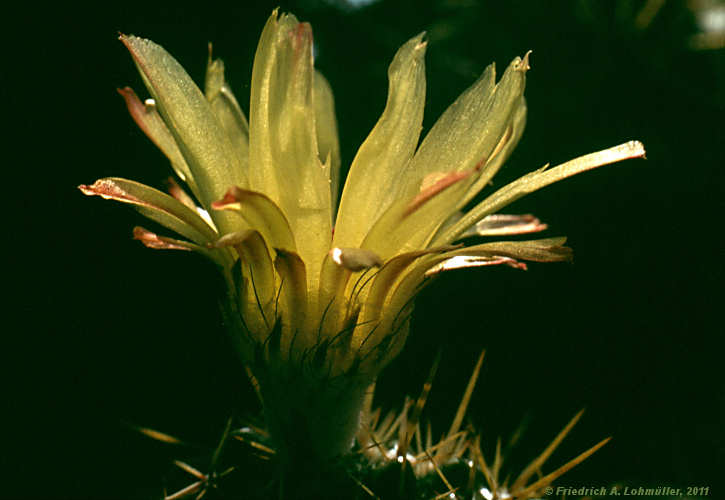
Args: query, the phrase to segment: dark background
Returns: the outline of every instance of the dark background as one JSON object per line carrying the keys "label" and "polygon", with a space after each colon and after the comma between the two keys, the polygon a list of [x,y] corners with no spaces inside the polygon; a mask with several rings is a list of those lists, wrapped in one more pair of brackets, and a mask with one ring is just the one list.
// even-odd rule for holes
{"label": "dark background", "polygon": [[[514,473],[543,447],[578,409],[587,408],[586,415],[545,470],[551,469],[608,435],[615,439],[595,456],[559,481],[560,485],[711,486],[714,498],[723,493],[714,484],[723,467],[724,380],[721,365],[723,250],[722,222],[723,114],[725,107],[724,50],[693,51],[688,40],[699,29],[684,2],[668,1],[647,27],[637,28],[635,19],[644,2],[476,2],[471,0],[379,1],[361,9],[319,0],[282,3],[281,7],[313,25],[319,67],[335,91],[344,166],[348,164],[383,108],[387,86],[386,69],[397,47],[421,30],[428,31],[426,128],[494,60],[501,72],[512,58],[533,49],[527,89],[529,118],[523,140],[495,182],[498,186],[548,162],[554,164],[635,138],[646,144],[648,158],[607,167],[554,185],[507,208],[507,213],[534,213],[550,226],[547,235],[567,235],[576,255],[573,264],[530,265],[529,272],[492,268],[447,274],[421,295],[406,352],[382,374],[378,402],[386,408],[400,407],[404,394],[417,394],[438,348],[444,346],[443,359],[426,411],[438,435],[447,429],[480,349],[488,349],[482,376],[471,404],[470,419],[480,431],[489,457],[498,436],[506,440],[525,418],[528,432],[509,460]],[[127,424],[152,427],[211,447],[229,415],[256,414],[258,404],[226,342],[217,303],[221,290],[212,265],[188,254],[149,251],[131,239],[130,229],[144,220],[130,209],[80,195],[75,186],[114,174],[161,187],[170,170],[165,159],[132,123],[115,89],[128,84],[145,94],[129,56],[115,37],[119,31],[151,38],[169,50],[198,82],[202,82],[208,41],[227,64],[227,76],[246,112],[253,55],[261,28],[275,4],[229,5],[206,2],[187,7],[125,2],[88,10],[60,4],[8,13],[2,90],[5,109],[6,234],[12,254],[6,260],[9,314],[3,339],[5,423],[0,467],[5,475],[1,498],[158,498],[172,459],[187,454],[137,435]]]}

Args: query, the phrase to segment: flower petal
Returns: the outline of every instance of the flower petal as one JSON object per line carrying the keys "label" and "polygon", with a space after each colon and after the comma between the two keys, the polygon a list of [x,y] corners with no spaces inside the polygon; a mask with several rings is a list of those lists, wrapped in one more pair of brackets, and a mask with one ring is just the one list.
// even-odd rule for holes
{"label": "flower petal", "polygon": [[135,226],[133,232],[134,239],[138,240],[147,247],[154,249],[175,250],[190,251],[198,249],[203,250],[203,247],[184,241],[166,237],[160,236],[140,226]]}
{"label": "flower petal", "polygon": [[447,258],[459,256],[504,257],[540,262],[553,262],[572,261],[572,249],[562,245],[566,242],[566,237],[555,237],[535,240],[521,241],[500,241],[481,244],[463,248],[449,252],[443,255]]}
{"label": "flower petal", "polygon": [[640,141],[630,141],[620,145],[601,151],[579,157],[547,170],[548,165],[527,174],[496,191],[477,205],[447,230],[439,235],[434,240],[435,244],[445,244],[456,240],[470,227],[485,216],[492,214],[523,196],[563,179],[591,169],[628,159],[645,157],[645,149]]}
{"label": "flower petal", "polygon": [[319,329],[322,335],[331,337],[341,328],[341,324],[347,315],[348,303],[345,292],[352,274],[351,270],[335,262],[330,251],[322,262],[319,284],[319,292],[316,297],[312,292],[310,296],[310,311],[316,311],[320,322]]}
{"label": "flower petal", "polygon": [[417,259],[430,254],[441,253],[452,249],[454,247],[439,247],[420,251],[410,252],[398,255],[388,260],[370,280],[369,289],[366,282],[358,293],[362,298],[363,304],[359,319],[360,326],[354,330],[352,341],[353,348],[358,349],[368,342],[372,345],[376,344],[379,338],[370,338],[373,329],[379,329],[378,335],[385,335],[385,330],[375,326],[379,320],[386,301],[393,289],[395,283]]}
{"label": "flower petal", "polygon": [[203,255],[223,267],[228,266],[228,255],[223,253],[218,250],[211,249],[192,243],[185,241],[158,235],[140,226],[136,226],[133,230],[134,239],[138,240],[148,248],[160,250],[173,250],[192,251]]}
{"label": "flower petal", "polygon": [[431,276],[444,271],[476,267],[498,265],[504,264],[517,269],[526,270],[527,268],[526,264],[509,257],[494,257],[496,256],[487,257],[463,255],[459,255],[448,259],[434,266],[425,272],[425,276]]}
{"label": "flower petal", "polygon": [[[280,277],[279,304],[277,315],[281,318],[282,326],[280,349],[283,357],[291,353],[293,338],[297,333],[308,334],[315,330],[304,326],[309,323],[307,292],[307,285],[305,265],[298,254],[282,249],[277,249],[274,264],[276,270]],[[311,338],[299,338],[301,345],[315,345]]]}
{"label": "flower petal", "polygon": [[[223,195],[230,186],[243,184],[242,167],[225,132],[221,127],[204,96],[178,62],[160,46],[150,41],[133,36],[122,35],[120,39],[129,50],[149,90],[156,102],[160,114],[174,137],[199,189],[201,203],[206,207]],[[213,218],[218,227],[224,232],[232,232],[239,228],[234,224],[238,221],[228,214],[216,213]]]}
{"label": "flower petal", "polygon": [[481,173],[463,198],[459,202],[457,206],[459,209],[463,207],[491,182],[491,180],[500,169],[511,154],[518,143],[523,133],[525,126],[527,109],[525,101],[522,95],[515,105],[515,109],[511,119],[503,133],[499,141],[482,168]]}
{"label": "flower petal", "polygon": [[[260,232],[252,229],[247,229],[234,233],[228,233],[212,244],[214,248],[232,247],[236,250],[240,258],[244,285],[246,289],[241,291],[242,302],[241,306],[243,318],[248,325],[251,333],[260,335],[260,332],[270,332],[275,324],[275,300],[276,296],[275,275],[271,254]],[[257,338],[258,341],[264,341],[264,338]]]}
{"label": "flower petal", "polygon": [[196,213],[182,203],[170,196],[146,185],[120,178],[105,178],[96,181],[93,185],[80,185],[79,189],[85,194],[90,196],[95,195],[134,205],[142,214],[167,228],[180,234],[200,245],[204,245],[218,238],[216,231],[212,228]]}
{"label": "flower petal", "polygon": [[335,227],[334,246],[343,247],[360,247],[363,239],[380,215],[390,204],[397,194],[395,188],[402,168],[411,158],[418,142],[421,126],[425,101],[425,70],[424,59],[426,44],[421,33],[403,45],[396,54],[388,70],[389,84],[387,103],[381,117],[360,148],[351,166],[343,191]]}
{"label": "flower petal", "polygon": [[414,250],[425,246],[444,222],[485,184],[500,167],[522,133],[525,110],[525,104],[522,96],[525,84],[525,73],[528,68],[527,54],[524,59],[516,58],[509,66],[498,85],[493,87],[494,72],[492,67],[443,114],[426,138],[404,173],[401,196],[377,221],[365,239],[363,246],[378,253],[385,259],[397,253]]}
{"label": "flower petal", "polygon": [[282,15],[278,20],[276,10],[265,25],[256,53],[252,74],[250,116],[250,189],[264,194],[277,203],[286,216],[296,237],[297,251],[307,265],[308,279],[312,282],[318,280],[320,265],[330,247],[332,207],[330,201],[330,180],[319,158],[313,96],[312,32],[308,23],[299,23],[293,15]]}
{"label": "flower petal", "polygon": [[318,147],[320,161],[324,163],[329,170],[328,176],[330,180],[331,200],[331,205],[334,209],[337,205],[339,190],[339,178],[341,162],[337,122],[335,112],[334,99],[331,87],[323,75],[315,70],[313,93],[313,98],[315,109],[315,121]]}
{"label": "flower petal", "polygon": [[239,160],[241,167],[240,186],[246,188],[248,184],[249,140],[249,128],[247,120],[224,76],[224,62],[220,59],[212,60],[210,44],[205,83],[205,95],[213,112],[222,128],[226,133],[236,156]]}
{"label": "flower petal", "polygon": [[410,197],[421,191],[424,179],[437,172],[442,173],[474,171],[474,166],[477,174],[486,178],[484,185],[495,173],[490,167],[493,159],[512,138],[511,122],[518,109],[526,107],[522,98],[525,86],[525,74],[529,67],[527,53],[524,58],[515,58],[507,68],[499,83],[495,85],[495,69],[491,64],[476,82],[461,95],[441,116],[426,136],[412,161],[405,167],[401,196]]}
{"label": "flower petal", "polygon": [[[565,238],[550,238],[539,240],[516,242],[500,242],[488,243],[471,247],[463,247],[440,253],[427,253],[411,262],[389,290],[376,327],[368,340],[361,344],[361,352],[368,353],[374,350],[381,351],[378,362],[383,366],[395,357],[403,346],[409,316],[412,311],[413,299],[430,280],[429,270],[434,269],[436,265],[457,256],[480,257],[492,259],[491,263],[507,264],[521,269],[521,265],[516,259],[540,261],[555,261],[570,260],[571,250],[562,246]],[[386,334],[392,338],[385,340]]]}
{"label": "flower petal", "polygon": [[264,194],[235,187],[231,187],[227,192],[222,200],[213,203],[212,208],[219,210],[232,210],[238,212],[252,228],[260,232],[271,247],[285,249],[289,251],[295,251],[296,247],[294,238],[288,221],[284,214],[274,202]]}
{"label": "flower petal", "polygon": [[467,172],[451,172],[424,189],[411,199],[400,199],[384,212],[369,231],[361,246],[378,254],[384,261],[399,253],[414,251],[423,247],[437,227],[455,212],[455,204],[466,192],[474,180],[475,171]]}
{"label": "flower petal", "polygon": [[190,187],[195,196],[199,198],[200,194],[189,168],[173,136],[159,114],[154,99],[149,99],[143,104],[130,86],[118,90],[119,94],[124,98],[129,112],[136,123],[169,160],[176,175]]}

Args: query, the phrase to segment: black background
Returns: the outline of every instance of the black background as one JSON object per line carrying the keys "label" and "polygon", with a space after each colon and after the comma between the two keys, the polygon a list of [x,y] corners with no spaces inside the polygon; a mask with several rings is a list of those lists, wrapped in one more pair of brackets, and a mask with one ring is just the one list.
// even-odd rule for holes
{"label": "black background", "polygon": [[[634,139],[644,142],[649,158],[611,166],[556,184],[509,207],[507,213],[534,213],[551,227],[546,235],[567,235],[576,255],[573,264],[531,264],[528,272],[492,268],[447,274],[421,295],[406,352],[382,374],[378,402],[386,408],[399,407],[405,394],[417,394],[438,348],[444,346],[443,359],[426,412],[440,435],[448,427],[480,348],[488,351],[470,413],[490,456],[497,436],[507,439],[526,417],[527,433],[509,461],[514,470],[546,444],[577,410],[587,408],[585,416],[546,471],[610,434],[613,441],[558,484],[604,486],[621,480],[633,485],[710,486],[717,499],[716,479],[723,465],[724,380],[721,367],[723,248],[722,225],[723,112],[725,108],[725,64],[722,51],[693,51],[687,41],[698,28],[683,2],[668,1],[649,26],[639,31],[632,21],[644,2],[569,2],[381,1],[360,9],[320,1],[302,0],[280,5],[314,26],[318,68],[328,77],[335,92],[344,166],[382,112],[387,87],[386,69],[397,47],[421,30],[428,31],[426,128],[494,60],[501,72],[512,58],[533,49],[527,86],[528,124],[520,145],[495,182],[499,186],[535,168]],[[149,251],[130,238],[130,229],[144,219],[124,206],[83,197],[74,186],[114,174],[160,187],[170,171],[164,158],[132,123],[115,89],[128,84],[145,94],[132,62],[115,35],[120,31],[150,38],[167,48],[197,81],[202,81],[208,41],[227,64],[227,76],[246,112],[256,39],[274,3],[225,5],[206,2],[190,6],[124,3],[86,9],[67,5],[31,6],[35,11],[8,12],[3,79],[6,219],[6,285],[10,299],[2,352],[5,374],[1,498],[158,498],[171,459],[185,453],[141,437],[127,427],[129,423],[151,427],[211,446],[229,415],[255,414],[258,404],[225,340],[217,302],[221,290],[212,265],[193,255]]]}

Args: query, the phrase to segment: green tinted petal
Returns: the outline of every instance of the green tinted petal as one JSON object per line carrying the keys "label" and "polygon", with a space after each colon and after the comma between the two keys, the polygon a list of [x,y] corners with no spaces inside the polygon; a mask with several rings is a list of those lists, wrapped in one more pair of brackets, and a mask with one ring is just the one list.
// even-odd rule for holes
{"label": "green tinted petal", "polygon": [[424,247],[439,227],[483,187],[500,167],[522,133],[525,111],[523,96],[527,59],[515,58],[496,87],[493,66],[489,66],[479,80],[460,97],[441,117],[426,138],[401,178],[401,198],[376,222],[362,246],[377,252],[385,259],[397,252],[410,251]]}
{"label": "green tinted petal", "polygon": [[243,318],[253,334],[264,335],[257,341],[264,341],[265,332],[270,332],[275,323],[275,300],[276,296],[275,271],[271,255],[263,237],[257,230],[247,229],[239,232],[226,234],[213,244],[216,248],[232,247],[236,250],[241,260],[241,267],[245,289],[239,293],[243,298],[241,306]]}
{"label": "green tinted petal", "polygon": [[517,242],[496,242],[435,253],[415,252],[397,257],[389,262],[407,263],[394,285],[387,285],[388,291],[383,308],[374,303],[380,299],[374,294],[369,295],[370,305],[368,310],[363,309],[361,323],[373,317],[375,306],[381,312],[375,328],[360,328],[360,332],[355,331],[362,352],[381,356],[378,362],[383,365],[394,358],[403,346],[407,332],[409,315],[412,311],[413,300],[429,280],[429,271],[437,265],[453,257],[462,256],[502,257],[496,264],[516,264],[515,258],[546,262],[570,260],[571,250],[562,246],[566,238],[550,238],[538,240]]}
{"label": "green tinted petal", "polygon": [[481,147],[476,147],[478,142],[491,142],[490,134],[485,133],[489,126],[486,119],[491,110],[495,92],[495,69],[493,64],[488,66],[478,80],[449,106],[436,122],[424,139],[411,162],[405,167],[401,177],[401,196],[411,197],[415,195],[426,178],[436,173],[443,175],[448,172],[461,171],[472,168],[484,155]]}
{"label": "green tinted petal", "polygon": [[280,277],[280,286],[278,304],[278,315],[282,322],[282,332],[280,346],[281,353],[286,356],[290,349],[292,338],[298,333],[302,333],[302,338],[298,339],[301,345],[313,345],[312,339],[304,337],[305,332],[309,334],[313,329],[304,327],[309,323],[308,311],[306,271],[304,263],[298,254],[281,249],[276,249],[276,255],[274,263],[275,268]]}
{"label": "green tinted petal", "polygon": [[511,241],[493,242],[459,249],[442,255],[445,259],[426,270],[425,276],[430,276],[446,270],[505,264],[515,268],[527,270],[526,264],[518,261],[517,259],[539,262],[556,262],[571,261],[573,256],[571,248],[563,246],[566,240],[562,237],[525,241]]}
{"label": "green tinted petal", "polygon": [[362,247],[378,254],[384,261],[398,253],[413,251],[424,248],[427,241],[438,226],[454,213],[456,203],[466,192],[474,181],[473,172],[452,172],[424,189],[411,199],[402,199],[396,202],[379,218],[362,243]]}
{"label": "green tinted petal", "polygon": [[140,226],[136,226],[133,231],[134,239],[138,240],[148,248],[163,250],[173,250],[192,251],[203,255],[223,267],[229,264],[229,255],[216,249],[212,249],[189,242],[168,237],[160,236]]}
{"label": "green tinted petal", "polygon": [[343,191],[335,228],[334,247],[355,247],[360,246],[366,234],[380,215],[390,204],[396,193],[395,187],[401,171],[411,158],[418,142],[421,126],[425,101],[425,73],[424,58],[426,45],[422,34],[410,40],[398,50],[388,70],[389,84],[387,103],[381,117],[360,148],[351,166]]}
{"label": "green tinted petal", "polygon": [[249,158],[249,129],[247,120],[236,99],[224,77],[224,65],[221,59],[211,60],[211,53],[208,61],[205,84],[205,95],[210,104],[212,111],[227,135],[235,154],[239,159],[241,167],[241,177],[239,186],[243,188],[248,187],[247,173]]}
{"label": "green tinted petal", "polygon": [[404,343],[409,329],[409,321],[413,308],[413,299],[426,283],[425,271],[429,266],[430,262],[436,263],[442,258],[438,255],[425,254],[419,257],[407,266],[394,287],[388,292],[378,320],[375,324],[375,328],[366,334],[364,338],[360,334],[360,351],[364,356],[366,361],[365,365],[376,366],[380,369],[397,355]]}
{"label": "green tinted petal", "polygon": [[[320,321],[320,330],[323,336],[332,336],[338,331],[347,311],[348,306],[345,294],[352,272],[348,269],[338,264],[333,259],[329,252],[323,261],[320,274],[319,292],[316,298],[311,290],[310,298],[312,311],[316,310]],[[311,302],[316,299],[316,303]]]}
{"label": "green tinted petal", "polygon": [[[491,64],[476,82],[470,87],[444,112],[427,135],[403,174],[401,196],[412,196],[418,192],[428,179],[441,176],[451,172],[461,172],[475,169],[482,180],[473,185],[483,187],[499,168],[506,156],[499,154],[506,145],[511,150],[520,136],[523,127],[517,127],[517,136],[513,137],[512,122],[521,107],[525,111],[523,96],[525,85],[525,74],[528,67],[528,53],[524,59],[515,58],[505,72],[499,83],[495,85],[495,69]],[[518,118],[521,126],[523,117]],[[495,156],[499,160],[494,164]]]}
{"label": "green tinted petal", "polygon": [[200,193],[195,183],[191,172],[174,138],[158,112],[154,100],[147,100],[146,104],[141,102],[133,90],[129,86],[118,90],[119,94],[124,98],[129,112],[136,123],[169,160],[177,176],[189,186],[196,197],[200,198]]}
{"label": "green tinted petal", "polygon": [[320,161],[326,164],[329,155],[329,172],[331,196],[331,206],[336,208],[339,191],[339,175],[341,162],[337,122],[335,113],[334,98],[330,85],[321,73],[315,70],[313,94],[314,99],[317,139]]}
{"label": "green tinted petal", "polygon": [[523,133],[526,122],[526,115],[527,109],[525,100],[522,95],[514,105],[514,112],[503,133],[499,141],[486,162],[481,173],[465,195],[459,202],[457,206],[459,209],[466,205],[472,199],[485,187],[489,184],[494,176],[500,169],[511,154],[518,143]]}
{"label": "green tinted petal", "polygon": [[502,256],[531,261],[542,262],[551,262],[570,261],[572,257],[572,249],[563,246],[566,241],[566,237],[554,237],[542,239],[525,241],[498,241],[457,249],[443,255],[447,258],[464,255],[477,256]]}
{"label": "green tinted petal", "polygon": [[204,245],[217,239],[217,233],[198,214],[174,198],[160,191],[140,183],[120,178],[103,178],[89,186],[83,185],[78,187],[85,195],[95,195],[134,205],[142,214],[167,228],[180,234],[200,245]]}
{"label": "green tinted petal", "polygon": [[373,345],[380,340],[376,337],[371,339],[371,334],[385,335],[385,330],[375,326],[380,318],[386,300],[394,289],[393,285],[417,259],[430,254],[443,252],[451,248],[447,247],[406,253],[398,255],[386,262],[374,276],[361,294],[364,302],[360,313],[359,322],[361,326],[353,330],[352,347],[358,349],[365,343],[369,342]]}
{"label": "green tinted petal", "polygon": [[487,215],[494,213],[516,200],[528,194],[558,181],[585,171],[609,164],[632,158],[643,158],[645,154],[644,146],[638,141],[631,141],[626,143],[601,151],[579,157],[553,168],[547,170],[548,165],[535,171],[531,172],[501,188],[489,196],[477,205],[447,230],[436,237],[435,244],[445,244],[454,241],[470,227]]}
{"label": "green tinted petal", "polygon": [[[212,202],[222,197],[228,188],[242,183],[242,168],[226,134],[219,124],[204,96],[178,62],[160,46],[150,41],[133,36],[122,35],[121,40],[130,51],[150,92],[154,98],[160,113],[173,136],[189,167],[200,192],[200,200],[205,207],[209,207]],[[232,232],[236,229],[234,216],[216,212],[213,217],[218,227],[224,232]]]}

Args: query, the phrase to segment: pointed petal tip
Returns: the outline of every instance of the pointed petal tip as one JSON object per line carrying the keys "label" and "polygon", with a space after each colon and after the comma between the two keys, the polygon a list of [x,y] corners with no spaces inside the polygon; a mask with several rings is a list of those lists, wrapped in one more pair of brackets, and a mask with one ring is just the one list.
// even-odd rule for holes
{"label": "pointed petal tip", "polygon": [[118,40],[122,43],[128,48],[129,48],[130,40],[131,38],[135,38],[134,35],[128,35],[124,33],[119,32],[118,36]]}
{"label": "pointed petal tip", "polygon": [[529,58],[533,51],[532,50],[528,50],[524,56],[520,61],[517,68],[518,69],[524,72],[525,72],[531,69]]}
{"label": "pointed petal tip", "polygon": [[640,158],[646,159],[646,152],[643,144],[638,140],[632,140],[613,147],[572,160],[573,161],[582,161],[579,159],[594,159],[593,168],[625,160]]}
{"label": "pointed petal tip", "polygon": [[631,149],[636,156],[632,156],[641,158],[646,159],[646,151],[643,143],[638,140],[630,140],[627,144]]}
{"label": "pointed petal tip", "polygon": [[427,47],[428,40],[427,39],[427,33],[426,31],[422,31],[412,39],[416,41],[415,50],[425,50]]}
{"label": "pointed petal tip", "polygon": [[83,184],[77,186],[77,187],[83,194],[88,196],[92,196],[96,194],[92,189],[92,186],[91,186]]}
{"label": "pointed petal tip", "polygon": [[213,46],[212,42],[208,42],[207,46],[208,52],[208,63],[209,65],[212,61],[213,59]]}

